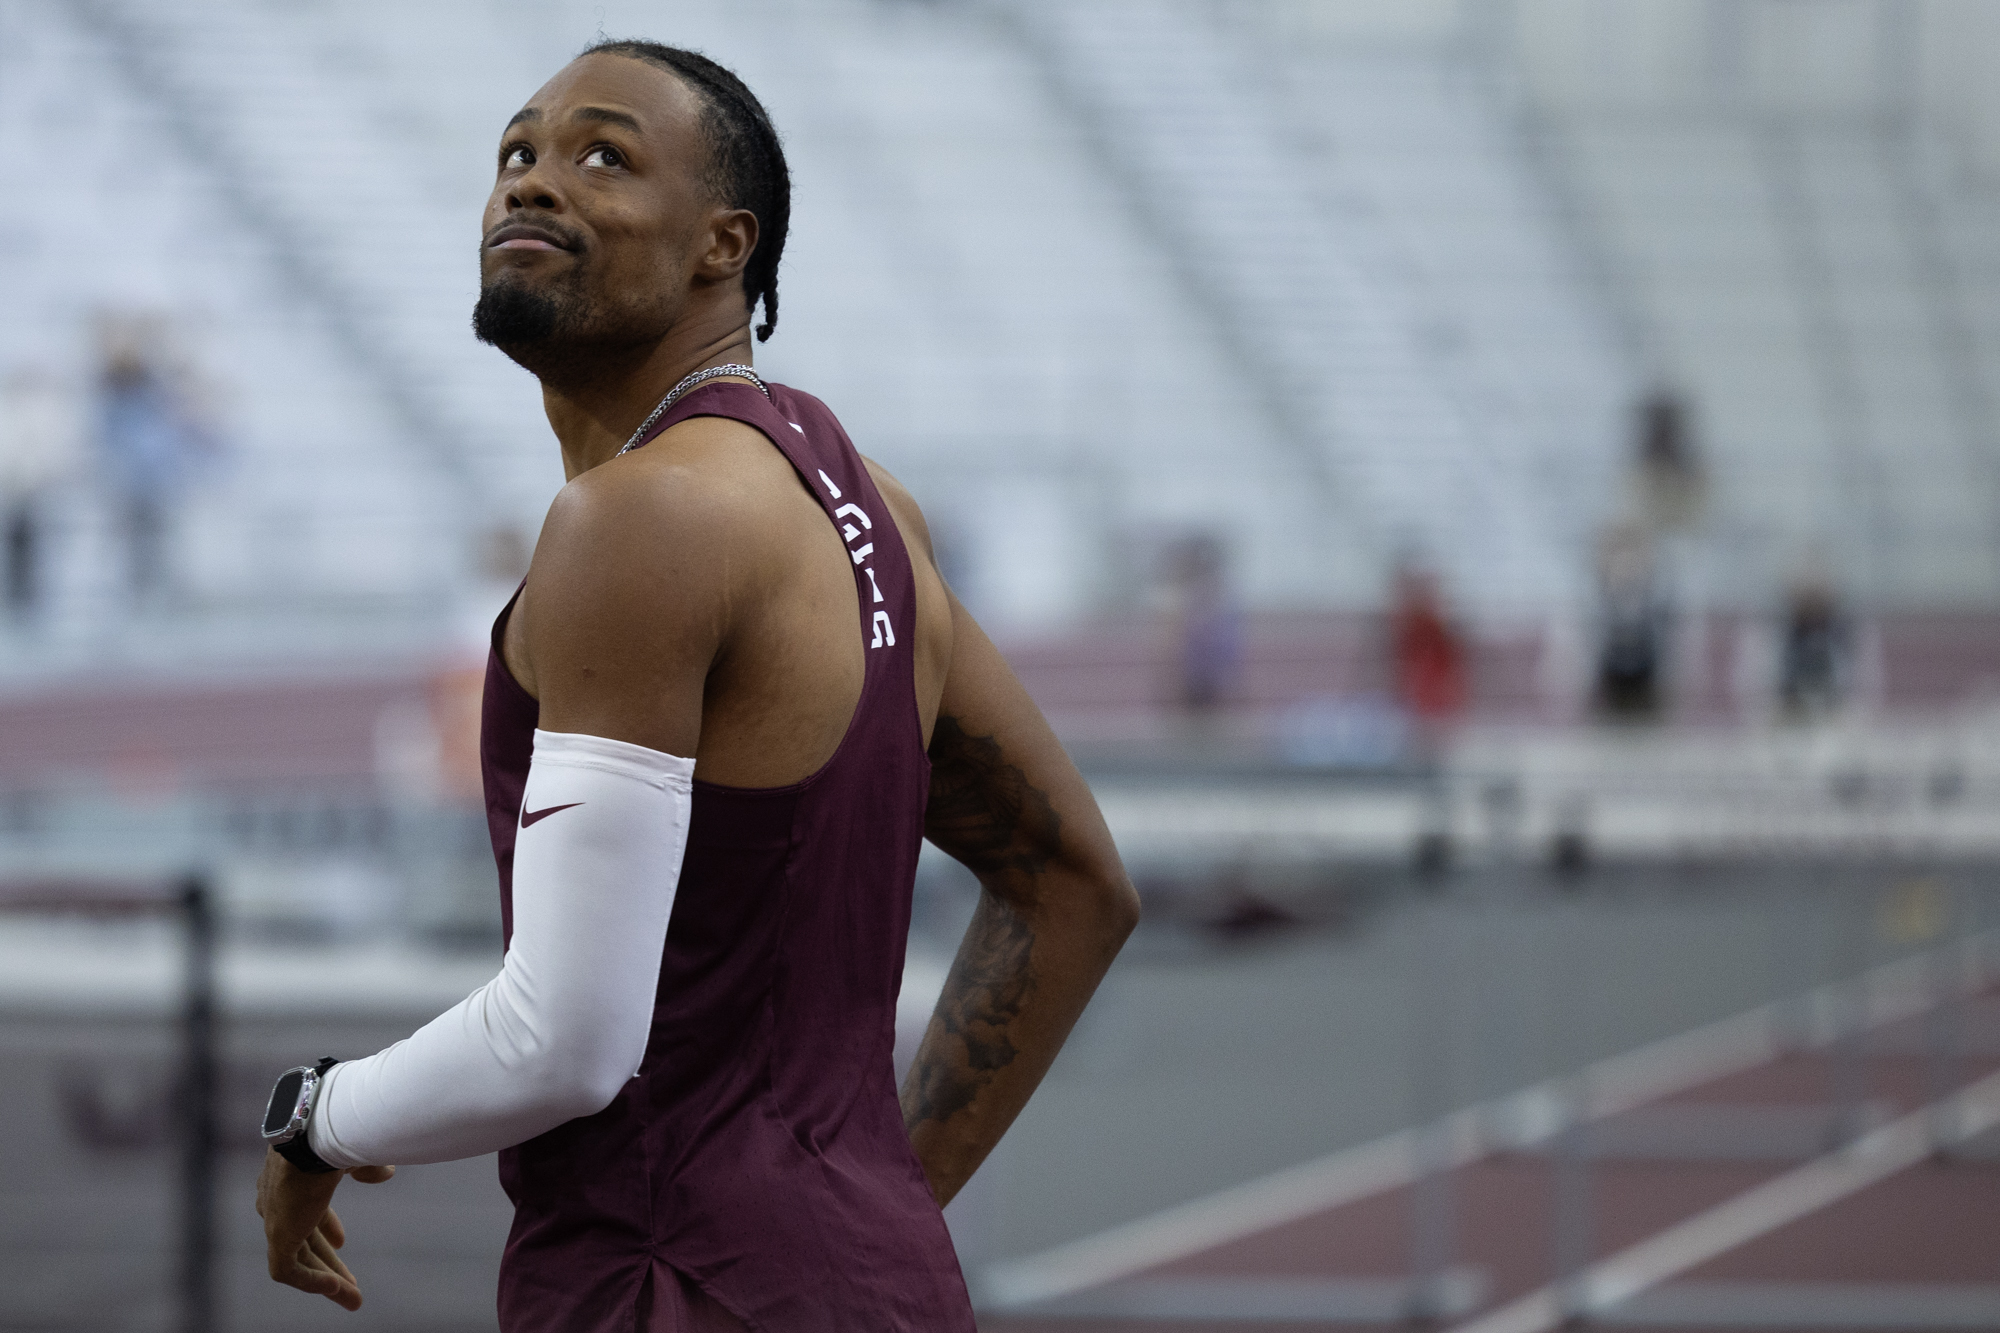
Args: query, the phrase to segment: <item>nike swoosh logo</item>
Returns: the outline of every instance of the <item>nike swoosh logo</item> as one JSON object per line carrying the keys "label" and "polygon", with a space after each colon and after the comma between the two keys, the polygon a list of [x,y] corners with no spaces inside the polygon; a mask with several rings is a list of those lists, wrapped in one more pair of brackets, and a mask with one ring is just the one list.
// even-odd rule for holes
{"label": "nike swoosh logo", "polygon": [[583,804],[582,802],[577,802],[545,808],[541,810],[531,812],[524,809],[521,816],[520,827],[524,829],[553,814]]}

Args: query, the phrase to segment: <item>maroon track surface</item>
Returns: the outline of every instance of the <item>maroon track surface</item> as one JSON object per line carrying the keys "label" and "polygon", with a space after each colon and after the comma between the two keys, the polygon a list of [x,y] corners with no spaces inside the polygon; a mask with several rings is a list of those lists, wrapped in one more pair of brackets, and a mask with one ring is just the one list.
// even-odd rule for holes
{"label": "maroon track surface", "polygon": [[[1823,1150],[1817,1120],[1857,1082],[1876,1124],[1931,1103],[1941,1078],[1949,1091],[2000,1069],[2000,995],[1988,994],[1960,1005],[1953,1055],[1942,1061],[1927,1047],[1925,1018],[1899,1022],[1866,1035],[1858,1064],[1839,1065],[1829,1050],[1794,1054],[1692,1088],[1595,1126],[1602,1156],[1590,1165],[1590,1250],[1604,1258],[1806,1162]],[[1922,1162],[1675,1277],[1674,1283],[1877,1284],[1873,1298],[1895,1297],[1904,1284],[1974,1284],[2000,1293],[2000,1138],[1990,1133],[1947,1157]],[[1410,1271],[1413,1189],[1399,1187],[1124,1278],[1122,1284],[1207,1278],[1404,1278]],[[1455,1217],[1449,1263],[1482,1271],[1487,1295],[1473,1314],[1438,1326],[1451,1329],[1546,1285],[1553,1278],[1556,1158],[1540,1150],[1488,1154],[1449,1174]],[[985,1333],[1188,1333],[1257,1328],[1365,1328],[1371,1325],[1243,1320],[1105,1318],[1008,1313],[983,1317]],[[1817,1327],[1851,1333],[1866,1325],[1844,1320],[1781,1325],[1805,1333]],[[1879,1326],[1909,1329],[1924,1326],[1908,1316]],[[1676,1329],[1750,1326],[1734,1320],[1726,1325],[1675,1324]],[[1629,1314],[1614,1321],[1621,1327],[1646,1327]]]}

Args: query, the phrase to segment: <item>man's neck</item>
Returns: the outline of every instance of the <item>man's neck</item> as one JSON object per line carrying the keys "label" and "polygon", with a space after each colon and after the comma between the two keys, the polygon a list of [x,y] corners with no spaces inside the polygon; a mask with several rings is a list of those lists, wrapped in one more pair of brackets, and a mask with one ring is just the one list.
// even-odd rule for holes
{"label": "man's neck", "polygon": [[747,323],[724,334],[698,339],[680,338],[671,332],[657,343],[622,354],[610,353],[595,362],[588,374],[565,378],[559,383],[543,380],[544,410],[561,446],[566,479],[572,479],[617,455],[634,432],[671,389],[690,373],[712,366],[732,363],[751,364],[753,346]]}

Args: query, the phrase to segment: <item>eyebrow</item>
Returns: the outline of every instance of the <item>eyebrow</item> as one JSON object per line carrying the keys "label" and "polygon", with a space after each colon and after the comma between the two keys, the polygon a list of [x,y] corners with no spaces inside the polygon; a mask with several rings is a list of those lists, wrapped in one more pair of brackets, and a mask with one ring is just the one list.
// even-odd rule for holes
{"label": "eyebrow", "polygon": [[[600,107],[586,106],[577,109],[572,115],[572,119],[616,125],[627,128],[636,133],[643,133],[642,126],[634,117],[626,113]],[[510,129],[523,122],[539,122],[544,118],[540,108],[528,107],[517,112],[509,121],[506,128]]]}
{"label": "eyebrow", "polygon": [[632,116],[626,113],[594,106],[586,106],[577,109],[573,114],[572,119],[583,120],[616,125],[627,128],[636,133],[643,132],[640,123]]}

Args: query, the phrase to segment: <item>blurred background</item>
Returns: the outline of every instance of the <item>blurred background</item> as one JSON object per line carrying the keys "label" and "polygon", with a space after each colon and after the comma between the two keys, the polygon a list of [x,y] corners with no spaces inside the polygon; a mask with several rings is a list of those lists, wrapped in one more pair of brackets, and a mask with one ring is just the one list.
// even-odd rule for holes
{"label": "blurred background", "polygon": [[[2000,6],[1955,0],[752,0],[722,6],[545,0],[0,0],[0,573],[0,1330],[487,1329],[508,1210],[488,1160],[420,1168],[342,1196],[368,1306],[358,1317],[268,1283],[251,1202],[257,1112],[286,1065],[377,1049],[457,1000],[498,968],[498,905],[477,790],[477,699],[489,623],[521,576],[561,470],[532,379],[470,336],[479,219],[503,122],[577,49],[605,34],[697,46],[744,75],[785,135],[796,187],[780,327],[758,367],[821,397],[926,506],[947,578],[994,635],[1093,781],[1148,914],[1035,1103],[948,1216],[989,1329],[1447,1326],[1530,1333],[1572,1320],[1680,1328],[2000,1328],[2000,949]],[[977,887],[926,854],[900,1018],[907,1049],[927,1016]]]}

